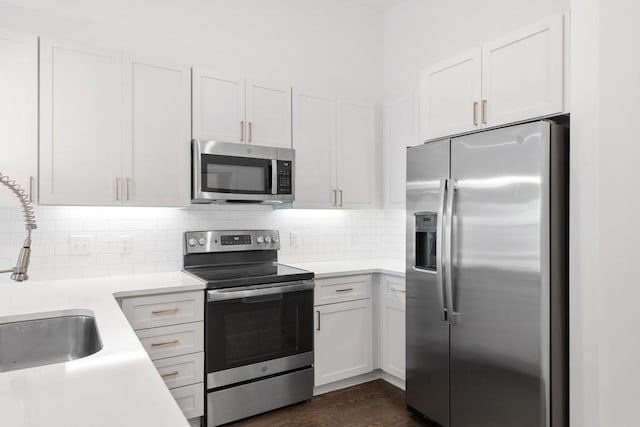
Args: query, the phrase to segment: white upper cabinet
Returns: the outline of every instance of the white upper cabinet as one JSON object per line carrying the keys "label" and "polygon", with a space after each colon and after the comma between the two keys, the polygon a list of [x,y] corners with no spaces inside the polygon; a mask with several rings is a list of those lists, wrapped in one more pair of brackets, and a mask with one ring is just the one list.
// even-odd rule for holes
{"label": "white upper cabinet", "polygon": [[53,42],[45,39],[41,41],[40,64],[40,147],[39,200],[41,204],[68,205],[109,205],[120,204],[121,150],[122,145],[121,90],[121,54],[117,52]]}
{"label": "white upper cabinet", "polygon": [[427,68],[422,71],[420,80],[421,100],[421,138],[423,142],[441,136],[469,132],[480,128],[478,111],[481,93],[482,48],[476,48]]}
{"label": "white upper cabinet", "polygon": [[469,132],[475,130],[543,117],[566,112],[565,87],[566,72],[564,15],[558,14],[458,56],[426,68],[421,73],[421,99],[420,124],[422,141]]}
{"label": "white upper cabinet", "polygon": [[368,208],[376,206],[375,141],[375,118],[374,105],[344,100],[339,100],[337,106],[338,113],[337,128],[337,172],[338,194],[338,206],[348,208]]}
{"label": "white upper cabinet", "polygon": [[483,45],[483,70],[482,74],[483,82],[482,90],[485,113],[484,121],[487,126],[495,126],[561,112],[563,111],[563,66],[564,62],[563,29],[563,15],[557,15],[511,34],[501,39]]}
{"label": "white upper cabinet", "polygon": [[291,87],[286,85],[270,84],[248,80],[243,76],[227,74],[194,67],[193,71],[192,106],[192,135],[194,139],[236,143],[240,143],[287,148],[291,148]]}
{"label": "white upper cabinet", "polygon": [[[0,109],[0,173],[8,176],[24,189],[30,199],[35,201],[35,179],[37,175],[37,152],[38,84],[38,40],[36,36],[3,31],[0,34]],[[13,193],[3,190],[0,196],[0,206],[15,206],[17,201]]]}
{"label": "white upper cabinet", "polygon": [[244,76],[228,74],[193,67],[192,122],[192,133],[194,139],[209,140],[237,143],[245,142],[245,80]]}
{"label": "white upper cabinet", "polygon": [[287,148],[291,148],[291,87],[286,85],[268,84],[247,80],[246,87],[246,100],[247,142],[251,144]]}
{"label": "white upper cabinet", "polygon": [[335,174],[336,126],[336,99],[300,90],[294,89],[294,99],[293,128],[295,155],[295,207],[318,208],[328,208],[334,205]]}
{"label": "white upper cabinet", "polygon": [[295,89],[293,103],[293,147],[296,151],[296,196],[295,207],[304,208],[373,208],[377,206],[375,146],[375,124],[374,105],[366,103],[342,100],[329,96],[320,95]]}
{"label": "white upper cabinet", "polygon": [[383,179],[384,207],[389,208],[404,208],[406,191],[406,147],[418,145],[417,126],[417,109],[418,96],[414,95],[395,99],[385,102],[383,114]]}
{"label": "white upper cabinet", "polygon": [[123,151],[123,171],[124,193],[123,201],[124,205],[149,206],[184,206],[189,204],[190,198],[190,95],[190,68],[155,60],[150,61],[134,57],[125,57],[123,61],[124,124]]}

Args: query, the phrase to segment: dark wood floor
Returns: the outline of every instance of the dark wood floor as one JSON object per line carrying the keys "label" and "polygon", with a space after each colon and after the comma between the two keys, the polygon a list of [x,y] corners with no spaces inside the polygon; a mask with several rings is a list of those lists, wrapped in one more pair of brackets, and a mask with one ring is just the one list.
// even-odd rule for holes
{"label": "dark wood floor", "polygon": [[293,426],[308,427],[327,426],[336,427],[347,426],[351,427],[364,426],[412,426],[433,427],[429,423],[407,411],[404,400],[404,391],[382,380],[378,380],[345,389],[332,392],[315,397],[309,402],[295,405],[234,423],[228,425],[235,427],[259,427]]}

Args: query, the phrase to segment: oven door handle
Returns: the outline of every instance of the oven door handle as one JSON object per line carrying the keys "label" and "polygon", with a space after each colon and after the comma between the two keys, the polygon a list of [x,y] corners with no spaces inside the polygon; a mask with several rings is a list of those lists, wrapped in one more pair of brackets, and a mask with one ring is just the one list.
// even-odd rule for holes
{"label": "oven door handle", "polygon": [[281,294],[302,291],[314,289],[314,281],[303,281],[301,282],[295,282],[291,284],[259,288],[241,289],[227,289],[211,290],[207,292],[207,298],[208,302],[225,301],[260,296]]}

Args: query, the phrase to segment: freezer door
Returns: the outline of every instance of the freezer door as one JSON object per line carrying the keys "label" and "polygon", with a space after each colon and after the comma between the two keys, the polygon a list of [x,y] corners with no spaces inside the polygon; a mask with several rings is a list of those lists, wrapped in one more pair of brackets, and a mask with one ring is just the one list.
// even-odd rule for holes
{"label": "freezer door", "polygon": [[438,211],[444,208],[444,195],[441,190],[443,183],[449,176],[450,150],[450,140],[446,139],[407,149],[407,195],[406,199],[407,217],[406,318],[407,337],[406,360],[406,404],[444,427],[449,427],[449,326],[444,317],[443,288],[439,282],[442,275],[438,250],[442,235],[437,232],[443,216],[438,217]]}
{"label": "freezer door", "polygon": [[549,143],[550,123],[536,122],[452,139],[451,151],[451,176],[456,188],[449,207],[454,213],[451,251],[453,267],[452,286],[454,314],[451,329],[451,427],[540,427],[549,425],[549,280],[548,269],[549,239]]}

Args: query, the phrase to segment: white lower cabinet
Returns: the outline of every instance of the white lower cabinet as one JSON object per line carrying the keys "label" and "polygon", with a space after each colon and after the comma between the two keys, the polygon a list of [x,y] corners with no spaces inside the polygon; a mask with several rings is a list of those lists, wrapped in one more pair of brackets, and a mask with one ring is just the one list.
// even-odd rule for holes
{"label": "white lower cabinet", "polygon": [[406,291],[404,278],[389,276],[382,276],[379,309],[379,335],[380,367],[383,371],[405,381],[406,359],[406,308],[405,295]]}
{"label": "white lower cabinet", "polygon": [[205,390],[204,385],[204,291],[192,291],[163,294],[151,294],[120,299],[120,306],[162,378],[192,427],[199,427],[204,413]]}
{"label": "white lower cabinet", "polygon": [[331,304],[316,307],[315,357],[315,385],[318,386],[373,371],[372,342],[372,307],[370,299],[355,301]]}

